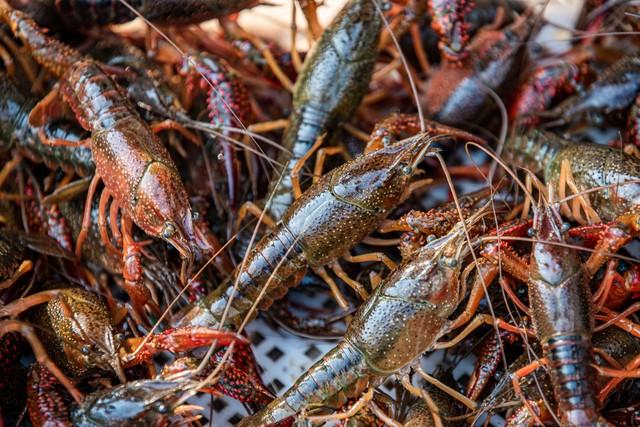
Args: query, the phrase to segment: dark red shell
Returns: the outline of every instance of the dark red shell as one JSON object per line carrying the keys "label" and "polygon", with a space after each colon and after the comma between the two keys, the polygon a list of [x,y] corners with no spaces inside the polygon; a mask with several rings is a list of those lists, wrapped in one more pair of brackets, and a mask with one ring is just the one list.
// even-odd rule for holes
{"label": "dark red shell", "polygon": [[28,398],[28,404],[27,408],[30,420],[34,427],[59,427],[74,426],[70,419],[70,406],[71,398],[69,394],[53,375],[43,366],[36,363],[33,366],[29,374],[29,379],[27,392]]}

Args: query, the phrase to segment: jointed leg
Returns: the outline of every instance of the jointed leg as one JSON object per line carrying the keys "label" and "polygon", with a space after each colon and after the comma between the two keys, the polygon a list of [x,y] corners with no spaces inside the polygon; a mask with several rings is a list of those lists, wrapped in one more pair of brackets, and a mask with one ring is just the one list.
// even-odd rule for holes
{"label": "jointed leg", "polygon": [[369,295],[364,286],[355,280],[351,279],[341,267],[336,260],[329,265],[336,275],[347,284],[357,292],[363,300],[363,301],[367,299]]}
{"label": "jointed leg", "polygon": [[[109,190],[105,188],[102,192],[99,203],[98,222],[101,239],[108,251],[117,256],[123,256],[116,248],[111,241],[107,231],[106,217],[107,205],[111,197],[111,194]],[[114,224],[111,224],[111,228],[114,229]]]}
{"label": "jointed leg", "polygon": [[38,131],[38,135],[40,140],[43,144],[57,147],[68,147],[75,148],[86,147],[90,146],[91,142],[91,137],[83,140],[69,140],[57,138],[50,138],[46,133],[44,127],[40,127]]}
{"label": "jointed leg", "polygon": [[354,137],[363,142],[367,144],[370,139],[370,135],[366,133],[353,125],[349,123],[343,123],[341,126],[345,131]]}
{"label": "jointed leg", "polygon": [[331,156],[339,154],[342,154],[346,161],[350,160],[348,154],[343,146],[338,146],[334,147],[328,147],[319,149],[317,153],[316,158],[313,175],[313,183],[315,183],[320,179],[323,174],[323,169],[325,160],[327,156]]}
{"label": "jointed leg", "polygon": [[22,159],[18,156],[14,156],[11,160],[7,161],[0,171],[0,188],[2,186],[11,172],[16,169],[16,168],[20,163]]}
{"label": "jointed leg", "polygon": [[[608,396],[626,376],[620,375],[607,375],[607,372],[601,372],[601,375],[612,376],[612,379],[600,390],[599,397],[600,402],[604,402]],[[635,372],[640,366],[640,355],[638,355],[630,362],[626,365],[622,372],[630,372],[637,373]],[[596,371],[598,368],[596,365]]]}
{"label": "jointed leg", "polygon": [[615,223],[613,224],[603,224],[589,225],[572,229],[568,232],[571,236],[580,237],[587,239],[591,239],[595,236],[599,239],[593,251],[585,264],[586,271],[589,277],[593,277],[600,267],[611,258],[611,254],[615,253],[632,239],[633,236],[626,230],[624,226]]}
{"label": "jointed leg", "polygon": [[462,403],[470,409],[473,410],[477,409],[477,404],[472,400],[455,390],[428,374],[423,370],[419,364],[414,365],[414,370],[427,382],[438,388]]}
{"label": "jointed leg", "polygon": [[[570,164],[568,160],[563,160],[561,167],[559,181],[559,197],[564,198],[565,185],[566,187],[567,185],[576,196],[572,203],[571,213],[574,219],[580,223],[597,223],[601,222],[600,218],[591,206],[587,196],[583,195],[579,195],[581,192],[578,188],[573,177]],[[586,215],[586,219],[582,217],[580,210],[581,207]],[[565,216],[568,212],[565,206]]]}
{"label": "jointed leg", "polygon": [[364,394],[350,407],[348,411],[324,416],[306,416],[305,418],[310,421],[316,423],[321,422],[326,423],[326,422],[342,420],[354,417],[361,410],[372,400],[375,388],[372,387]]}
{"label": "jointed leg", "polygon": [[265,133],[277,130],[281,130],[288,126],[290,120],[286,119],[275,120],[266,122],[256,123],[252,124],[247,128],[249,132],[256,133]]}
{"label": "jointed leg", "polygon": [[381,252],[376,252],[364,254],[359,255],[355,256],[347,252],[343,257],[343,259],[351,263],[376,262],[381,262],[385,264],[390,270],[394,270],[398,265],[386,255]]}
{"label": "jointed leg", "polygon": [[422,388],[416,387],[412,384],[410,378],[408,374],[403,374],[400,379],[402,386],[411,394],[416,397],[423,400],[433,416],[434,422],[435,427],[443,427],[442,421],[438,407],[433,400],[428,392]]}
{"label": "jointed leg", "polygon": [[526,407],[529,412],[530,416],[532,416],[538,425],[544,425],[537,415],[537,413],[531,406],[528,399],[523,395],[522,389],[520,385],[520,379],[528,375],[533,372],[546,363],[546,359],[542,359],[536,360],[529,364],[521,368],[511,375],[513,388],[515,393],[521,400]]}
{"label": "jointed leg", "polygon": [[300,159],[296,161],[290,173],[292,184],[293,191],[295,200],[301,197],[302,193],[299,176],[300,172],[306,163],[315,152],[321,146],[324,141],[325,134],[321,134],[316,140],[313,145]]}
{"label": "jointed leg", "polygon": [[34,306],[45,303],[60,295],[61,291],[60,289],[52,289],[54,290],[41,291],[31,295],[17,299],[7,304],[0,308],[0,317],[15,317]]}
{"label": "jointed leg", "polygon": [[75,252],[76,257],[79,259],[81,258],[81,253],[82,245],[88,234],[90,229],[91,223],[91,216],[92,204],[93,198],[95,194],[96,188],[100,180],[100,176],[96,173],[92,179],[89,188],[83,214],[82,226],[77,238]]}
{"label": "jointed leg", "polygon": [[237,341],[246,342],[246,338],[238,334],[232,332],[201,326],[186,326],[172,329],[144,338],[132,338],[125,341],[123,345],[128,354],[123,358],[123,364],[128,367],[150,360],[156,354],[164,350],[174,352],[185,352],[193,349],[210,345],[213,341],[217,341],[217,345],[222,346],[228,346],[232,343]]}
{"label": "jointed leg", "polygon": [[119,206],[113,198],[110,206],[109,217],[109,222],[112,235],[117,245],[122,245],[122,237],[118,223],[118,218]]}
{"label": "jointed leg", "polygon": [[371,286],[372,289],[378,288],[376,287],[379,286],[382,281],[382,279],[379,274],[378,275],[375,271],[371,271],[369,274],[369,275]]}
{"label": "jointed leg", "polygon": [[617,313],[605,307],[601,307],[601,311],[605,314],[601,315],[598,314],[594,317],[598,320],[604,320],[605,323],[596,327],[595,331],[603,330],[609,326],[614,325],[637,337],[640,337],[640,326],[627,318],[629,316],[640,309],[640,303],[634,303],[621,313]]}
{"label": "jointed leg", "polygon": [[323,28],[318,19],[317,14],[317,5],[315,0],[298,0],[299,3],[308,24],[308,28],[312,38],[314,41],[319,39],[323,32]]}
{"label": "jointed leg", "polygon": [[260,52],[275,76],[284,88],[290,92],[293,92],[293,84],[289,78],[279,65],[266,43],[251,33],[244,30],[237,23],[227,19],[221,21],[221,25],[228,31],[233,34],[235,34],[250,41]]}
{"label": "jointed leg", "polygon": [[34,329],[26,323],[15,320],[5,320],[0,323],[0,336],[10,332],[15,332],[19,333],[25,337],[31,346],[37,361],[46,367],[63,385],[72,396],[77,403],[81,403],[85,396],[78,390],[72,382],[48,356]]}
{"label": "jointed leg", "polygon": [[412,182],[405,190],[401,197],[402,202],[403,201],[409,198],[412,193],[424,187],[432,184],[434,180],[430,178],[427,178]]}
{"label": "jointed leg", "polygon": [[399,422],[392,418],[387,414],[373,401],[368,403],[368,407],[374,414],[379,419],[383,422],[385,426],[394,427],[403,427],[403,424]]}
{"label": "jointed leg", "polygon": [[269,216],[269,215],[265,213],[263,215],[263,209],[259,207],[259,206],[252,202],[245,202],[240,208],[238,212],[238,217],[236,223],[236,228],[238,228],[246,216],[250,214],[258,219],[262,218],[262,223],[264,223],[268,228],[272,230],[276,228],[276,221]]}
{"label": "jointed leg", "polygon": [[433,350],[449,348],[453,347],[463,340],[476,329],[483,324],[491,325],[495,325],[500,328],[508,331],[520,334],[525,333],[530,336],[535,337],[535,333],[531,330],[514,326],[501,319],[494,319],[490,314],[479,314],[468,324],[466,328],[455,337],[449,341],[436,343],[433,347]]}
{"label": "jointed leg", "polygon": [[32,270],[34,264],[29,260],[24,260],[12,275],[10,278],[0,283],[0,290],[6,289],[10,287],[21,277],[25,274]]}
{"label": "jointed leg", "polygon": [[626,144],[623,149],[624,153],[634,157],[638,159],[640,159],[640,150],[636,145],[632,144]]}
{"label": "jointed leg", "polygon": [[192,143],[197,146],[202,146],[202,141],[199,136],[187,129],[181,124],[173,120],[168,119],[163,121],[152,124],[151,128],[154,133],[158,133],[169,130],[173,130],[179,133],[186,139]]}
{"label": "jointed leg", "polygon": [[346,299],[340,290],[335,282],[327,272],[324,267],[316,267],[313,271],[319,276],[327,283],[333,294],[336,301],[340,307],[344,310],[348,310],[349,305]]}
{"label": "jointed leg", "polygon": [[[499,270],[497,264],[482,258],[477,261],[479,269],[476,273],[473,285],[472,286],[466,307],[462,313],[451,323],[450,329],[453,330],[458,328],[467,323],[475,313],[479,305],[485,294],[484,290],[489,287],[497,275]],[[466,283],[469,274],[476,266],[472,262],[463,272],[461,276],[461,283]]]}
{"label": "jointed leg", "polygon": [[415,54],[421,69],[425,76],[429,75],[431,70],[429,62],[425,52],[426,51],[422,42],[422,37],[420,33],[420,26],[416,23],[412,23],[409,29],[414,48],[414,52]]}
{"label": "jointed leg", "polygon": [[60,93],[59,89],[59,85],[55,85],[52,90],[39,101],[32,109],[29,115],[28,120],[30,125],[36,127],[41,127],[51,120],[57,118],[64,116],[65,112],[65,108],[59,97]]}

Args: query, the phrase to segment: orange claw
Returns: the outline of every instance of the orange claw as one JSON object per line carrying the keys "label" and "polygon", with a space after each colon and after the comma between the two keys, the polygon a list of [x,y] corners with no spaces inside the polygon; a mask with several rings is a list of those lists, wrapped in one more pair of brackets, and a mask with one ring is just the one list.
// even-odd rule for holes
{"label": "orange claw", "polygon": [[183,352],[209,345],[215,341],[220,346],[228,346],[234,342],[239,341],[244,343],[248,342],[246,338],[233,332],[201,326],[185,326],[183,327],[173,328],[151,336],[149,339],[139,338],[133,338],[126,341],[123,347],[129,349],[136,348],[133,352],[122,357],[125,367],[129,367],[141,363],[150,359],[156,354],[162,351]]}

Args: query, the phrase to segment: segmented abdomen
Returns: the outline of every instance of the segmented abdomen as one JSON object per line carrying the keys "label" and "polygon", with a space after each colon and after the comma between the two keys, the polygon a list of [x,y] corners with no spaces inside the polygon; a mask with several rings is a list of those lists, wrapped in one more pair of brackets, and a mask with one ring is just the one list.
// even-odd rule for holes
{"label": "segmented abdomen", "polygon": [[220,61],[208,55],[200,55],[196,60],[196,70],[199,74],[195,77],[202,77],[201,85],[208,90],[207,107],[209,117],[213,125],[228,126],[241,126],[241,124],[248,125],[251,115],[251,110],[249,102],[249,92],[246,86]]}
{"label": "segmented abdomen", "polygon": [[49,71],[58,77],[62,77],[74,64],[82,60],[82,55],[77,51],[54,38],[47,36],[37,24],[22,12],[10,8],[9,4],[2,4],[0,7],[0,13],[6,22],[11,22],[14,35],[19,38],[29,50],[32,57]]}
{"label": "segmented abdomen", "polygon": [[363,356],[349,341],[345,340],[335,347],[298,379],[294,385],[282,396],[278,398],[257,414],[240,422],[242,427],[254,427],[274,424],[296,414],[306,407],[315,404],[339,407],[345,403],[347,396],[354,396],[361,392],[369,385],[369,381],[374,379],[369,376],[369,370]]}
{"label": "segmented abdomen", "polygon": [[[281,225],[268,236],[262,239],[251,252],[244,263],[239,265],[230,279],[198,303],[181,321],[181,325],[203,325],[210,326],[215,325],[222,319],[226,306],[230,306],[224,324],[238,328],[255,302],[259,300],[255,311],[251,314],[254,318],[259,310],[264,310],[271,306],[275,300],[280,299],[287,291],[288,287],[295,285],[301,280],[307,270],[307,264],[302,249],[291,232],[285,227]],[[268,284],[268,289],[261,298],[261,292]]]}
{"label": "segmented abdomen", "polygon": [[584,335],[560,335],[548,339],[543,345],[543,350],[547,359],[555,396],[559,406],[559,411],[571,425],[591,425],[598,419],[597,402],[595,394],[595,376],[592,366],[592,351],[590,339]]}
{"label": "segmented abdomen", "polygon": [[[69,173],[74,172],[81,176],[87,176],[93,173],[95,167],[92,158],[90,149],[85,147],[75,147],[53,146],[43,144],[38,133],[38,129],[29,125],[28,116],[36,101],[25,96],[20,90],[4,73],[0,73],[0,91],[3,95],[0,99],[0,144],[2,144],[2,151],[16,149],[24,156],[35,162],[44,163],[51,169],[61,168],[65,172]],[[82,136],[82,130],[70,123],[64,123],[56,122],[55,125],[45,126],[45,132],[49,137],[67,140],[80,140]]]}
{"label": "segmented abdomen", "polygon": [[118,121],[133,116],[137,117],[137,114],[116,84],[102,69],[97,63],[91,61],[83,60],[74,65],[66,79],[67,84],[63,86],[63,92],[80,123],[87,129],[91,131],[107,131],[115,127]]}
{"label": "segmented abdomen", "polygon": [[555,158],[560,150],[562,148],[570,143],[548,132],[536,130],[531,130],[522,135],[518,135],[510,139],[505,147],[505,151],[509,154],[512,160],[520,167],[526,168],[535,173],[543,173]]}
{"label": "segmented abdomen", "polygon": [[[235,138],[233,132],[223,127],[234,127],[242,129],[249,125],[252,121],[252,114],[248,89],[222,62],[209,55],[200,55],[195,59],[197,76],[200,80],[200,86],[208,90],[207,103],[208,115],[212,124],[222,127],[221,132],[224,136],[219,139],[224,157],[224,163],[227,176],[227,182],[230,207],[235,210],[237,206],[239,175],[239,167],[234,148],[229,138]],[[210,152],[214,151],[210,139],[206,139],[206,146]],[[190,81],[193,77],[193,72],[190,76]]]}
{"label": "segmented abdomen", "polygon": [[291,152],[282,151],[277,160],[285,165],[282,181],[272,180],[269,193],[275,193],[269,208],[269,215],[278,220],[294,200],[291,196],[292,183],[290,177],[291,171],[300,158],[310,149],[318,137],[325,132],[332,131],[336,125],[352,116],[368,88],[377,55],[377,44],[382,22],[375,3],[368,0],[350,0],[343,8],[325,31],[312,52],[305,59],[304,66],[296,82],[293,99],[293,111],[289,118],[290,122],[282,140],[282,146]]}
{"label": "segmented abdomen", "polygon": [[293,201],[291,172],[296,164],[313,145],[316,140],[328,127],[330,113],[310,103],[291,114],[289,123],[282,140],[282,146],[288,150],[291,150],[291,154],[285,152],[279,156],[279,160],[285,162],[285,167],[281,180],[273,180],[270,188],[271,202],[267,207],[269,215],[275,219],[280,219],[291,205]]}

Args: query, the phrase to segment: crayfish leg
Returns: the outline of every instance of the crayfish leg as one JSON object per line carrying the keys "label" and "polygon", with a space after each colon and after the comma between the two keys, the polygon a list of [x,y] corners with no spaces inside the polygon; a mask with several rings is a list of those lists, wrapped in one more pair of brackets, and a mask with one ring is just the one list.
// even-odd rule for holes
{"label": "crayfish leg", "polygon": [[77,403],[81,403],[85,396],[77,389],[73,383],[50,358],[39,339],[33,327],[26,323],[15,320],[5,320],[0,323],[0,336],[10,332],[18,332],[26,338],[30,345],[38,362],[43,365],[60,381]]}
{"label": "crayfish leg", "polygon": [[168,119],[152,124],[151,127],[153,133],[157,134],[161,132],[170,130],[178,132],[181,135],[188,141],[192,143],[197,146],[202,146],[202,141],[200,137],[187,129],[181,124],[174,120]]}
{"label": "crayfish leg", "polygon": [[53,89],[33,107],[29,115],[28,120],[30,125],[36,127],[42,127],[52,120],[58,118],[63,117],[67,112],[60,95],[59,85],[55,85]]}
{"label": "crayfish leg", "polygon": [[34,264],[29,260],[24,260],[12,275],[10,278],[4,281],[0,282],[0,290],[6,289],[12,286],[16,282],[25,274],[32,270]]}
{"label": "crayfish leg", "polygon": [[97,173],[96,173],[92,179],[89,188],[86,200],[83,213],[82,226],[77,238],[76,243],[75,254],[78,259],[81,259],[81,254],[82,246],[90,230],[91,222],[91,216],[92,204],[93,198],[95,194],[97,186],[101,178]]}
{"label": "crayfish leg", "polygon": [[272,217],[256,204],[250,201],[246,201],[240,208],[238,212],[236,223],[236,230],[238,230],[242,222],[249,214],[253,216],[259,220],[267,226],[270,230],[274,230],[276,227],[276,221]]}
{"label": "crayfish leg", "polygon": [[[100,234],[103,243],[107,249],[109,251],[117,256],[123,256],[123,254],[118,251],[111,241],[108,235],[107,230],[106,211],[107,205],[112,197],[111,192],[105,188],[102,192],[99,203],[98,216],[98,222]],[[111,228],[117,228],[117,225],[111,223]]]}
{"label": "crayfish leg", "polygon": [[150,291],[145,285],[141,259],[142,255],[141,244],[135,241],[131,233],[133,224],[131,218],[127,215],[123,215],[122,220],[123,250],[122,256],[123,258],[123,276],[124,282],[123,287],[125,291],[131,299],[133,309],[143,318],[150,323],[145,311],[145,305],[157,316],[161,316],[161,311],[157,304],[152,300]]}

